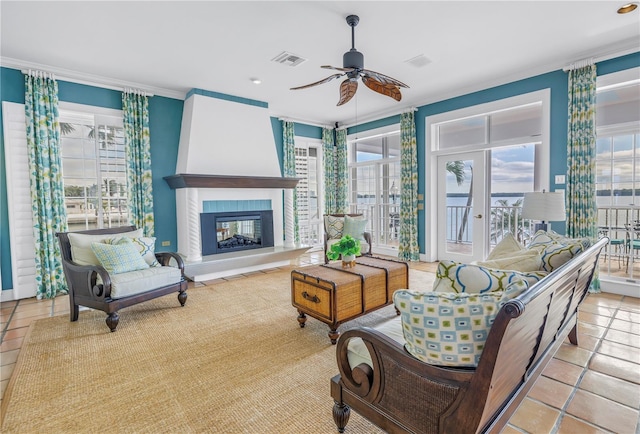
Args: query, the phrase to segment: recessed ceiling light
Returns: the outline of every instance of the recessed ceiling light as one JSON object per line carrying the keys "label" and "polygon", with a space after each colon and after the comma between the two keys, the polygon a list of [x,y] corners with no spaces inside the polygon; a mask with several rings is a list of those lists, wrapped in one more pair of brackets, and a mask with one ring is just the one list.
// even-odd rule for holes
{"label": "recessed ceiling light", "polygon": [[628,3],[620,7],[617,11],[618,14],[624,14],[629,13],[637,9],[639,3],[633,2],[632,3]]}
{"label": "recessed ceiling light", "polygon": [[261,80],[258,78],[250,78],[250,81],[255,84],[257,84],[255,85],[261,84]]}

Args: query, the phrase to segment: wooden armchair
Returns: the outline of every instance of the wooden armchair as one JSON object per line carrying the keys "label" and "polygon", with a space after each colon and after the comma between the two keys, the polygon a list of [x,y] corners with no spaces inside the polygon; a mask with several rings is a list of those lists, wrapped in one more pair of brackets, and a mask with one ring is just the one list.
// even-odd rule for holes
{"label": "wooden armchair", "polygon": [[[103,239],[125,236],[135,239],[135,234],[141,235],[141,231],[136,231],[134,226],[90,230],[71,232],[62,232],[56,234],[60,243],[63,267],[69,291],[70,311],[71,322],[78,320],[80,305],[107,312],[106,324],[113,333],[119,322],[118,310],[174,292],[178,292],[178,301],[183,307],[187,299],[187,282],[184,277],[184,262],[178,254],[170,252],[154,253],[158,263],[145,269],[117,274],[111,274],[100,264],[87,264],[83,259],[82,263],[75,262],[81,258],[79,246],[75,248],[78,258],[74,258],[74,249],[70,235],[76,240],[84,235],[88,236],[85,240],[85,252],[90,241],[97,242]],[[169,265],[173,259],[175,266]]]}
{"label": "wooden armchair", "polygon": [[[339,240],[342,236],[342,228],[339,233],[334,237],[331,236],[331,231],[327,223],[327,217],[345,218],[345,216],[354,217],[362,217],[362,214],[351,214],[337,213],[335,214],[325,214],[323,219],[324,225],[324,260],[326,264],[330,261],[327,256],[327,252],[331,245],[333,240]],[[369,232],[364,231],[363,233],[364,243],[361,242],[361,255],[372,256],[372,238]]]}

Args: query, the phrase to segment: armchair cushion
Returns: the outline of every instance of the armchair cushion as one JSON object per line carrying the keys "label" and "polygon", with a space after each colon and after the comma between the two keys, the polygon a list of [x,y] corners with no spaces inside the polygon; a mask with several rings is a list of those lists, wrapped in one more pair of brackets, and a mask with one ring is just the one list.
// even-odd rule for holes
{"label": "armchair cushion", "polygon": [[142,293],[150,289],[162,287],[180,282],[182,277],[180,268],[170,266],[152,267],[147,268],[125,273],[111,275],[111,298],[115,299],[137,294]]}
{"label": "armchair cushion", "polygon": [[[94,242],[102,242],[104,239],[112,237],[114,235],[98,234],[67,233],[70,245],[71,253],[74,262],[80,265],[101,265],[91,248],[91,244]],[[138,229],[133,231],[121,233],[120,236],[126,236],[130,238],[138,238],[143,236],[143,229]]]}
{"label": "armchair cushion", "polygon": [[109,244],[93,242],[91,248],[103,267],[111,274],[118,274],[148,268],[150,267],[142,257],[129,237],[122,237],[117,244]]}
{"label": "armchair cushion", "polygon": [[542,271],[520,272],[513,270],[503,270],[483,267],[478,265],[458,263],[454,261],[444,260],[438,264],[433,290],[437,292],[446,293],[469,293],[482,294],[506,290],[509,285],[516,281],[522,280],[526,281],[529,285],[536,283],[549,273]]}
{"label": "armchair cushion", "polygon": [[394,293],[394,304],[401,314],[401,320],[406,350],[416,358],[427,363],[443,366],[474,367],[478,364],[490,329],[496,316],[502,305],[528,288],[528,283],[523,280],[516,280],[503,291],[480,294],[462,293],[422,292],[407,290],[399,290]]}
{"label": "armchair cushion", "polygon": [[366,243],[364,236],[365,228],[368,222],[367,220],[362,217],[352,217],[348,215],[344,217],[344,224],[342,234],[340,238],[343,236],[348,235],[352,236],[356,240]]}

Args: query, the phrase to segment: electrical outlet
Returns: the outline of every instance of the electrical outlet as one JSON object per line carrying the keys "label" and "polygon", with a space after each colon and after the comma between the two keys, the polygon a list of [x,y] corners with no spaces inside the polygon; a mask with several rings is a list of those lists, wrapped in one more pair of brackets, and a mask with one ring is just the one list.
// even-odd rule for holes
{"label": "electrical outlet", "polygon": [[171,242],[169,241],[162,241],[161,245],[164,246],[170,246],[171,244]]}
{"label": "electrical outlet", "polygon": [[555,184],[565,184],[565,175],[555,175]]}

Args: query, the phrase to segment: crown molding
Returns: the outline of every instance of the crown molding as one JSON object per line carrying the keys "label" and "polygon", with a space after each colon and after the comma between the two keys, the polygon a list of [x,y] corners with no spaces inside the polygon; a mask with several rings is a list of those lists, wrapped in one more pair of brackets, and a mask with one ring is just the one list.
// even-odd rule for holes
{"label": "crown molding", "polygon": [[122,91],[128,88],[134,88],[145,92],[149,94],[182,100],[184,100],[187,92],[174,89],[168,89],[150,86],[145,84],[115,79],[51,66],[7,57],[0,57],[0,66],[10,68],[23,70],[28,69],[40,70],[53,73],[57,80],[70,82],[113,90]]}

